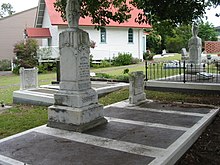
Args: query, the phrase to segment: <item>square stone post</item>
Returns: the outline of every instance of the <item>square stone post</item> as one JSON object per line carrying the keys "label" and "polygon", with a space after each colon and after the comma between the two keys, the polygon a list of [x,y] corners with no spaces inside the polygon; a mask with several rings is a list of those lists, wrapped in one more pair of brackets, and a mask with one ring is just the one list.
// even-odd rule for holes
{"label": "square stone post", "polygon": [[146,95],[144,91],[144,77],[145,77],[143,73],[143,71],[138,71],[136,72],[132,72],[130,75],[129,80],[130,84],[129,89],[129,103],[132,104],[137,104],[142,101],[146,100]]}
{"label": "square stone post", "polygon": [[91,88],[90,73],[89,57],[90,49],[90,42],[88,33],[80,29],[76,28],[70,28],[60,34],[59,38],[60,57],[60,71],[61,75],[60,88],[59,92],[54,95],[55,103],[48,108],[48,126],[67,130],[71,130],[81,132],[97,126],[101,124],[108,122],[103,116],[103,106],[98,103],[98,96],[95,90]]}

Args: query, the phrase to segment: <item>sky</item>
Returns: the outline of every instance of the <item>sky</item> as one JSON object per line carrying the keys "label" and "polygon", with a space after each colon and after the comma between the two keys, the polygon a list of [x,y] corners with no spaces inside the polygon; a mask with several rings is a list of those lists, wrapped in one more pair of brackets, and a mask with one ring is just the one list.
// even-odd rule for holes
{"label": "sky", "polygon": [[[35,7],[38,5],[38,0],[0,0],[0,6],[3,3],[10,3],[13,7],[14,11],[19,12]],[[215,14],[216,12],[220,13],[220,5],[219,7],[215,9],[207,10],[207,11],[208,20],[207,21],[211,23],[215,26],[220,26],[220,17],[216,17]]]}

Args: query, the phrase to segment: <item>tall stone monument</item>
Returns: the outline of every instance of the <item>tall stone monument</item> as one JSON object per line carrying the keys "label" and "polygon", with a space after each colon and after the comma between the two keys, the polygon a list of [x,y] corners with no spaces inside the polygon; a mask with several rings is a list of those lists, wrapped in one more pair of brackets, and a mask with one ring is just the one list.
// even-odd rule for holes
{"label": "tall stone monument", "polygon": [[197,73],[202,71],[201,60],[202,46],[202,42],[201,38],[200,38],[196,35],[198,35],[198,29],[199,31],[197,24],[193,23],[192,28],[192,35],[193,35],[189,40],[188,44],[189,50],[189,60],[187,66],[187,72],[190,73]]}
{"label": "tall stone monument", "polygon": [[66,13],[69,28],[65,31],[60,34],[59,38],[60,60],[60,71],[61,75],[60,82],[60,88],[59,92],[54,95],[55,103],[48,108],[48,126],[62,129],[75,131],[82,132],[86,130],[97,126],[106,123],[107,121],[103,116],[103,106],[98,103],[98,96],[95,90],[91,88],[90,73],[89,57],[90,49],[90,42],[88,33],[78,28],[78,24],[80,16],[80,0],[67,0]]}

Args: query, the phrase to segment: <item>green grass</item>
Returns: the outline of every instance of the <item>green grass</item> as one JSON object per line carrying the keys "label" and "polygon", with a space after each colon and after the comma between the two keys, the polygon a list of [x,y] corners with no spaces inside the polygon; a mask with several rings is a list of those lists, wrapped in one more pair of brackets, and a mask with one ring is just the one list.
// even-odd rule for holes
{"label": "green grass", "polygon": [[114,76],[122,75],[124,70],[128,68],[129,70],[129,72],[139,71],[143,71],[145,70],[145,66],[144,63],[139,63],[141,64],[129,65],[117,67],[113,67],[103,68],[93,69],[92,67],[91,72],[100,73],[104,73]]}
{"label": "green grass", "polygon": [[163,62],[177,60],[181,60],[181,54],[172,54],[175,56],[170,56],[166,57],[166,54],[163,58],[159,58],[153,60],[156,62]]}
{"label": "green grass", "polygon": [[[17,75],[11,75],[9,76],[1,76],[0,87],[0,101],[4,101],[4,103],[8,104],[12,104],[13,92],[13,91],[18,90],[19,90],[20,86],[20,77]],[[52,83],[50,82],[56,79],[56,74],[54,73],[50,73],[46,74],[39,74],[38,78],[39,80],[39,85],[44,85]]]}
{"label": "green grass", "polygon": [[[10,104],[14,107],[0,114],[0,139],[23,131],[42,125],[47,123],[47,107],[42,106],[20,105],[12,105],[12,92],[19,89],[19,76],[12,75],[14,76],[4,76],[0,77],[1,78],[0,85],[0,101],[3,100],[7,105]],[[149,99],[165,101],[172,102],[174,101],[187,102],[204,103],[209,104],[220,105],[220,101],[219,96],[207,96],[203,95],[185,94],[166,92],[150,91],[146,91],[147,97]],[[103,104],[105,106],[128,98],[129,93],[128,89],[122,89],[122,90],[111,93],[104,96],[99,99],[99,103]],[[52,80],[56,79],[56,73],[50,73],[48,74],[40,74],[39,79],[40,85],[45,84],[50,84]],[[117,72],[113,71],[112,72],[112,68],[98,69],[94,69],[99,72],[103,72],[103,70],[112,74],[121,74],[127,66],[126,66],[122,68],[120,67],[116,67]],[[136,65],[129,66],[130,73],[132,71],[139,70],[145,66],[140,64]]]}
{"label": "green grass", "polygon": [[105,105],[103,106],[109,105],[114,103],[119,102],[123,100],[128,99],[129,93],[128,89],[121,89],[123,90],[116,91],[112,93],[110,93],[99,99],[99,103]]}
{"label": "green grass", "polygon": [[17,133],[22,132],[29,129],[42,125],[47,123],[47,107],[39,106],[32,106],[18,105],[14,105],[11,109],[7,111],[0,114],[0,139]]}
{"label": "green grass", "polygon": [[[12,74],[14,75],[1,76],[0,86],[1,88],[5,86],[15,85],[19,85],[20,83],[20,77],[21,76],[17,75]],[[38,77],[40,84],[44,84],[56,79],[56,73],[48,73],[46,74],[39,74]]]}
{"label": "green grass", "polygon": [[[47,123],[47,107],[42,106],[14,105],[12,106],[14,107],[0,114],[0,139],[20,132],[39,126]],[[168,102],[178,101],[183,102],[205,103],[207,104],[220,105],[220,103],[219,96],[215,95],[212,96],[208,95],[208,96],[200,94],[201,95],[191,94],[185,94],[169,92],[150,91],[146,91],[147,98],[150,99],[163,101]],[[123,89],[118,91],[108,94],[103,97],[101,97],[98,102],[106,106],[107,105],[124,100],[128,98],[129,93],[128,89]]]}

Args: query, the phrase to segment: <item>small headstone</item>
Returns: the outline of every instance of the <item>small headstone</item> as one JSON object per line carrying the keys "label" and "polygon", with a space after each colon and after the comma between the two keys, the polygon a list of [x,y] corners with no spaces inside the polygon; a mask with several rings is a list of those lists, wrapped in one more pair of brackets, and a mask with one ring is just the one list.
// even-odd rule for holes
{"label": "small headstone", "polygon": [[181,54],[183,57],[187,56],[188,52],[187,54],[186,48],[182,48],[181,50]]}
{"label": "small headstone", "polygon": [[162,51],[162,56],[166,54],[167,54],[165,49],[163,50]]}
{"label": "small headstone", "polygon": [[136,72],[132,72],[130,75],[129,79],[130,83],[129,90],[129,103],[132,104],[136,104],[146,99],[146,95],[144,91],[144,77],[145,77],[142,71],[138,71]]}
{"label": "small headstone", "polygon": [[38,86],[38,68],[25,68],[21,67],[19,71],[20,75],[20,90],[23,90],[33,88],[37,88]]}

